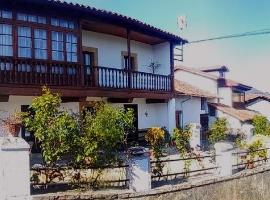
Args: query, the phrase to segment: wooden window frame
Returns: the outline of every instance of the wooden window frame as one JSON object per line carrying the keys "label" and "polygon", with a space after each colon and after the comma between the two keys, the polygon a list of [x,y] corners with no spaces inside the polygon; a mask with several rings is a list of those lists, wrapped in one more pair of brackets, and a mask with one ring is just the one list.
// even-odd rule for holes
{"label": "wooden window frame", "polygon": [[[133,71],[138,71],[138,57],[137,53],[130,53],[130,57],[133,58],[134,58],[134,69],[129,69]],[[128,52],[126,51],[122,51],[121,54],[122,68],[126,69],[125,66],[125,62],[124,57],[127,56],[128,56]]]}
{"label": "wooden window frame", "polygon": [[98,66],[98,48],[93,47],[89,47],[83,46],[82,48],[82,52],[85,53],[85,52],[94,53],[94,66]]}
{"label": "wooden window frame", "polygon": [[[31,58],[19,58],[21,60],[39,61],[44,62],[50,63],[63,64],[67,63],[72,64],[76,64],[81,63],[81,49],[82,44],[81,39],[81,32],[80,19],[76,20],[60,16],[52,15],[48,16],[48,14],[40,14],[32,11],[22,10],[17,10],[13,8],[2,8],[12,12],[12,19],[4,18],[0,18],[0,23],[3,24],[12,25],[12,38],[13,42],[12,46],[13,50],[13,56],[0,56],[3,57],[18,59],[18,32],[18,27],[30,27],[32,36],[31,38],[32,44],[32,49]],[[77,38],[77,62],[68,62],[66,59],[66,42],[65,38],[64,39],[64,61],[58,61],[52,60],[52,31],[59,32],[63,33],[64,35],[69,34],[74,34]],[[46,31],[47,37],[47,59],[35,59],[34,48],[34,29],[42,29]],[[47,18],[46,19],[46,24],[41,23],[17,20],[17,13],[22,13],[35,15]],[[65,28],[51,25],[51,18],[59,18],[71,21],[75,23],[74,29],[69,28]]]}

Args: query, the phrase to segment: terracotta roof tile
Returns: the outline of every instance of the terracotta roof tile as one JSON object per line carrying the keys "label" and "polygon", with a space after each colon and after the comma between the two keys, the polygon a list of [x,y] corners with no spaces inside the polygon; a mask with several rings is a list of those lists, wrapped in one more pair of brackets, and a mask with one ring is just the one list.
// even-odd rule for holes
{"label": "terracotta roof tile", "polygon": [[212,106],[218,110],[219,110],[239,120],[243,122],[249,121],[253,119],[255,115],[256,115],[260,114],[256,112],[251,110],[245,109],[237,109],[223,104],[215,103],[211,103],[208,105]]}
{"label": "terracotta roof tile", "polygon": [[175,91],[176,95],[185,95],[198,97],[213,98],[218,98],[218,96],[209,92],[196,87],[189,84],[185,82],[177,80],[174,81]]}
{"label": "terracotta roof tile", "polygon": [[215,80],[219,79],[218,78],[217,76],[210,74],[206,72],[201,71],[200,69],[192,68],[180,65],[176,65],[174,69],[174,71],[181,70],[192,73],[198,75],[208,78]]}

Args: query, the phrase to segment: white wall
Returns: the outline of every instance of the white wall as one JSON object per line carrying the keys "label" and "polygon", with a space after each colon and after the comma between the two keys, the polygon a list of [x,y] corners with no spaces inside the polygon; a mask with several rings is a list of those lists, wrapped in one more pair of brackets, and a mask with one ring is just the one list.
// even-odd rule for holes
{"label": "white wall", "polygon": [[263,100],[259,100],[253,103],[248,105],[247,108],[251,110],[257,111],[258,112],[262,115],[267,117],[270,122],[270,102],[268,101]]}
{"label": "white wall", "polygon": [[219,90],[218,94],[219,92],[219,97],[221,97],[220,102],[221,103],[229,106],[232,107],[232,89],[228,87],[224,87],[217,89]]}
{"label": "white wall", "polygon": [[[201,99],[196,97],[190,97],[184,96],[176,99],[176,111],[182,111],[183,115],[183,125],[186,125],[190,123],[200,123],[200,114],[204,113],[201,110]],[[186,102],[182,103],[180,103],[184,101]],[[186,100],[188,101],[185,101]]]}
{"label": "white wall", "polygon": [[236,118],[228,114],[218,110],[217,109],[216,113],[216,117],[210,117],[209,118],[209,127],[216,119],[217,118],[226,118],[228,122],[230,130],[231,129],[231,134],[236,134],[238,130],[239,130],[244,133],[245,133],[249,140],[252,135],[252,131],[253,127],[250,123],[244,122],[242,122]]}
{"label": "white wall", "polygon": [[[7,102],[0,102],[0,119],[4,119],[10,115],[15,113],[16,112],[20,112],[21,110],[21,105],[29,105],[31,104],[34,97],[32,96],[9,96],[9,101]],[[77,113],[79,110],[79,103],[77,102],[72,102],[68,103],[62,103],[61,106],[62,109],[65,109],[71,113]],[[2,127],[0,125],[0,135],[1,137],[1,133],[4,131]]]}
{"label": "white wall", "polygon": [[175,78],[178,80],[183,81],[192,85],[196,87],[217,95],[218,90],[217,87],[217,81],[213,79],[212,79],[188,72],[181,70],[177,70],[175,73]]}
{"label": "white wall", "polygon": [[[168,128],[168,121],[167,114],[168,112],[167,103],[162,103],[146,104],[145,99],[134,99],[132,103],[129,104],[137,104],[138,106],[138,127],[139,129],[143,129],[153,127],[164,127]],[[122,103],[115,103],[111,105],[122,107],[125,105]],[[148,114],[146,117],[145,113],[149,113]],[[127,104],[129,103],[124,103]]]}
{"label": "white wall", "polygon": [[[123,68],[122,64],[121,51],[127,51],[127,39],[119,37],[106,34],[99,33],[88,31],[82,31],[82,42],[83,46],[88,47],[93,47],[98,49],[98,66],[110,67],[115,68],[121,69]],[[131,41],[131,53],[136,53],[138,61],[138,71],[147,72],[152,72],[147,67],[151,61],[155,61],[162,65],[157,71],[156,74],[170,75],[170,48],[169,43],[164,43],[156,45],[150,45],[135,41]]]}

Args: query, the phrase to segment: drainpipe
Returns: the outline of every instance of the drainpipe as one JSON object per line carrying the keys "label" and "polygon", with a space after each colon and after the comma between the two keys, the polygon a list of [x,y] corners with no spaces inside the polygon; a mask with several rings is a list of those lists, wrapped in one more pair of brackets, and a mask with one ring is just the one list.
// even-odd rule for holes
{"label": "drainpipe", "polygon": [[180,102],[182,111],[182,117],[181,122],[183,126],[184,124],[183,123],[184,119],[183,121],[184,117],[183,106],[184,103],[190,100],[191,100],[192,97],[191,96],[186,99]]}

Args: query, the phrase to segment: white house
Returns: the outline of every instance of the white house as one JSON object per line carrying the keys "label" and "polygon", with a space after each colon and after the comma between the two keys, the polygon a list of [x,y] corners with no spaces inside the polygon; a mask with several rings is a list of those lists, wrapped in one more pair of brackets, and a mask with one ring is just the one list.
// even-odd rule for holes
{"label": "white house", "polygon": [[263,94],[251,94],[247,93],[246,95],[245,93],[245,104],[246,108],[257,112],[264,116],[266,116],[270,122],[270,100],[269,95]]}
{"label": "white house", "polygon": [[[37,1],[33,0],[1,0],[0,5],[0,64],[0,117],[4,118],[16,111],[26,111],[33,98],[41,94],[41,86],[46,85],[53,91],[61,94],[63,108],[75,113],[90,106],[92,101],[104,101],[117,106],[134,109],[135,117],[134,127],[138,130],[131,138],[138,138],[138,133],[150,127],[157,126],[166,127],[171,133],[175,126],[174,71],[174,57],[173,52],[174,46],[183,44],[187,41],[178,36],[167,32],[126,16],[111,12],[97,9],[92,7],[52,0]],[[21,136],[28,141],[34,138],[22,128]],[[153,63],[158,67],[154,70],[150,67]]]}
{"label": "white house", "polygon": [[219,98],[208,99],[208,110],[207,115],[201,115],[201,121],[205,121],[207,125],[203,125],[203,140],[207,140],[207,136],[205,133],[214,120],[218,118],[223,117],[227,118],[230,127],[232,132],[236,133],[240,129],[250,135],[252,127],[251,126],[251,121],[255,115],[259,113],[245,107],[244,96],[246,91],[250,90],[252,87],[225,78],[225,73],[229,71],[227,66],[218,66],[206,68],[199,69],[182,66],[175,66],[175,78],[180,80],[187,81],[188,83],[201,89],[203,89],[213,94]]}

